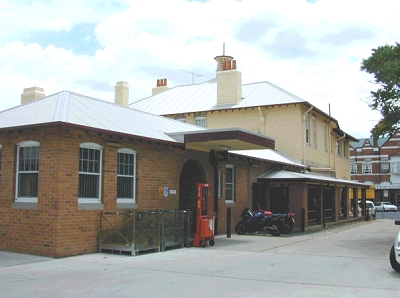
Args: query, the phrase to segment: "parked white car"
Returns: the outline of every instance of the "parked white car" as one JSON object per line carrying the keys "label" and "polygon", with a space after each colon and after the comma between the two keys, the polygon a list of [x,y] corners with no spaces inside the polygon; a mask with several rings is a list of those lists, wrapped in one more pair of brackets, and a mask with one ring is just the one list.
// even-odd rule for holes
{"label": "parked white car", "polygon": [[[369,200],[364,201],[366,202],[366,207],[369,212],[369,215],[376,216],[376,210],[375,206],[373,202]],[[359,213],[360,215],[362,211],[361,210],[361,205],[362,201],[360,200],[358,201],[359,205]]]}
{"label": "parked white car", "polygon": [[375,205],[376,212],[377,211],[392,211],[396,212],[398,208],[396,207],[398,206],[394,205],[390,202],[380,202]]}
{"label": "parked white car", "polygon": [[[400,232],[399,232],[395,239],[394,244],[391,249],[389,257],[390,263],[392,267],[395,271],[400,272]],[[395,224],[398,225],[400,225],[400,220],[395,220]]]}

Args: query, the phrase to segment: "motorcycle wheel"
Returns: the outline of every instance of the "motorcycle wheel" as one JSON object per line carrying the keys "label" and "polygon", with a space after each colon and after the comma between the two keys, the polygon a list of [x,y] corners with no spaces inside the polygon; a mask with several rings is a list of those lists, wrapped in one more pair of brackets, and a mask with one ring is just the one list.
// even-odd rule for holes
{"label": "motorcycle wheel", "polygon": [[279,226],[275,224],[274,224],[270,227],[274,229],[269,230],[269,233],[274,236],[280,236],[281,232],[281,230]]}
{"label": "motorcycle wheel", "polygon": [[285,234],[289,234],[293,229],[294,225],[292,220],[288,221],[290,222],[284,222],[282,228],[282,233]]}
{"label": "motorcycle wheel", "polygon": [[393,245],[390,251],[390,255],[389,257],[390,263],[392,267],[396,272],[400,272],[400,265],[396,260],[395,256],[394,245]]}
{"label": "motorcycle wheel", "polygon": [[245,226],[246,225],[245,221],[240,221],[236,224],[235,229],[236,233],[239,235],[244,235],[246,233]]}

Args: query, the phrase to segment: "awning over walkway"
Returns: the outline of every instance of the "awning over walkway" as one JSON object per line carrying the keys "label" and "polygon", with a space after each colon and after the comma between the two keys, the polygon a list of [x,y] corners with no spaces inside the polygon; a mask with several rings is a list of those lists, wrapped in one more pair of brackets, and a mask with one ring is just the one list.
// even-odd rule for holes
{"label": "awning over walkway", "polygon": [[180,142],[185,144],[186,149],[190,149],[208,152],[212,150],[219,151],[240,150],[257,149],[274,149],[275,145],[275,141],[273,138],[239,128],[231,128],[227,129],[211,129],[195,131],[172,133],[168,133],[169,136]]}
{"label": "awning over walkway", "polygon": [[323,184],[332,185],[341,185],[350,187],[365,188],[369,188],[369,186],[362,183],[344,179],[339,179],[332,177],[324,175],[308,172],[296,172],[281,170],[273,170],[259,176],[258,180],[269,182],[281,183],[290,182],[294,183],[298,182],[311,183]]}
{"label": "awning over walkway", "polygon": [[304,169],[308,169],[309,167],[298,162],[292,158],[276,149],[264,149],[262,150],[237,150],[229,151],[229,153],[241,156],[252,159],[259,160],[267,162],[271,162],[275,164],[279,164],[283,166],[299,168]]}

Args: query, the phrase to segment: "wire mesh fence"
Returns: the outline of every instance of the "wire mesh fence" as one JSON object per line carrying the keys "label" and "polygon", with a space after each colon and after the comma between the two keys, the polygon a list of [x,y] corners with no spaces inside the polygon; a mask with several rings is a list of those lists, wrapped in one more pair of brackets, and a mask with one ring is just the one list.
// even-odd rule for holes
{"label": "wire mesh fence", "polygon": [[132,255],[136,255],[141,251],[147,251],[151,250],[158,251],[164,251],[169,247],[190,247],[192,238],[190,224],[190,213],[184,210],[167,210],[157,211],[130,211],[125,213],[117,212],[102,212],[100,216],[99,251],[124,252],[128,252]]}

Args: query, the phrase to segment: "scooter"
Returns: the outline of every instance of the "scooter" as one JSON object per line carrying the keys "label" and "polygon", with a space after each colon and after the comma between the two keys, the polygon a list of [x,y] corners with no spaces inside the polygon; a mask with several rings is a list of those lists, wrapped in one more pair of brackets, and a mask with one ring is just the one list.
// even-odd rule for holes
{"label": "scooter", "polygon": [[242,235],[247,232],[252,233],[257,232],[268,231],[271,235],[275,236],[279,236],[282,232],[283,224],[283,216],[280,214],[273,214],[270,216],[266,216],[263,211],[251,212],[248,206],[242,212],[241,216],[242,220],[237,223],[235,227],[236,234]]}
{"label": "scooter", "polygon": [[[289,234],[293,229],[295,221],[294,216],[295,214],[292,212],[288,213],[282,213],[283,218],[282,233],[285,234]],[[265,210],[263,211],[266,216],[272,216],[273,214],[273,213],[267,210]]]}

